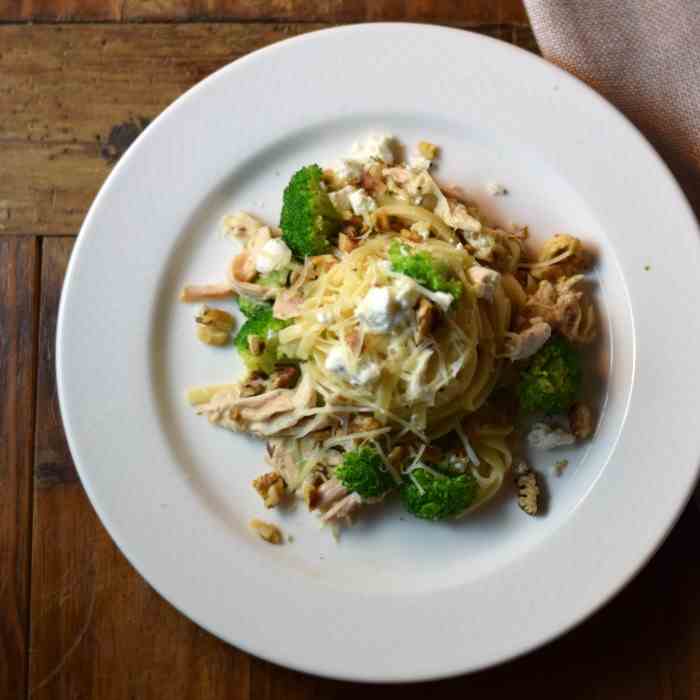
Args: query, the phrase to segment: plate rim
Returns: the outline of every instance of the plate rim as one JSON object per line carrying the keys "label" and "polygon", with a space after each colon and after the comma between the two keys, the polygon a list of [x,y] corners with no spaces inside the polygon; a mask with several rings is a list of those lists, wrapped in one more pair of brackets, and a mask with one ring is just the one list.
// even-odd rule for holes
{"label": "plate rim", "polygon": [[[307,33],[261,48],[222,67],[181,95],[154,120],[135,141],[106,179],[90,207],[80,230],[67,268],[59,306],[56,336],[56,378],[61,414],[68,444],[83,486],[102,523],[123,554],[140,575],[164,598],[184,615],[226,642],[267,660],[316,675],[358,682],[394,682],[421,681],[456,676],[465,672],[463,668],[444,669],[421,675],[405,674],[401,677],[364,676],[353,673],[342,675],[313,666],[306,666],[285,660],[284,655],[271,651],[267,653],[247,645],[245,640],[232,641],[183,608],[169,596],[165,594],[132,558],[128,546],[111,522],[90,478],[90,470],[81,462],[79,439],[71,428],[71,419],[65,413],[67,387],[63,361],[65,341],[67,304],[82,248],[90,233],[93,219],[108,191],[119,178],[130,162],[137,157],[144,138],[171,118],[185,102],[194,100],[202,89],[243,65],[299,43],[312,42],[320,35],[345,33],[406,30],[454,33],[466,42],[473,40],[498,45],[500,49],[534,60],[557,74],[560,80],[576,85],[613,115],[617,115],[636,136],[639,144],[660,168],[665,178],[674,189],[677,202],[684,206],[683,214],[693,220],[697,234],[698,225],[693,211],[669,168],[639,130],[627,117],[595,91],[573,75],[522,48],[476,32],[437,25],[403,22],[384,22],[327,28]],[[668,520],[664,529],[656,534],[653,545],[597,603],[552,632],[549,636],[535,640],[518,651],[469,668],[467,672],[474,672],[519,657],[544,645],[568,632],[609,602],[641,570],[657,551],[677,521],[691,496],[698,473],[698,461],[696,457],[695,476],[688,485],[684,497]]]}

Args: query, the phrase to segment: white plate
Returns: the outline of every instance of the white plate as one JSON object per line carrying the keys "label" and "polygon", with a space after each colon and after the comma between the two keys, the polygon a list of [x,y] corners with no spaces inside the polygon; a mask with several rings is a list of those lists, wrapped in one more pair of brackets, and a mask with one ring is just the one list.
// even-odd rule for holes
{"label": "white plate", "polygon": [[[600,606],[627,582],[660,544],[691,493],[700,451],[697,427],[700,250],[694,217],[667,169],[635,129],[606,102],[575,79],[523,50],[464,31],[405,24],[374,24],[318,32],[271,46],[224,68],[184,95],[146,130],[110,175],[85,221],[67,275],[59,318],[57,364],[61,406],[69,442],[85,487],[101,519],[127,557],[161,594],[204,628],[247,651],[296,669],[347,679],[397,681],[427,679],[479,669],[520,654],[564,632]],[[210,426],[183,403],[185,387],[228,379],[239,369],[232,351],[207,350],[193,336],[192,308],[177,303],[176,292],[185,283],[222,278],[232,246],[217,233],[222,214],[240,207],[277,222],[283,186],[294,169],[313,161],[328,163],[359,136],[376,129],[393,132],[409,145],[423,137],[443,147],[442,178],[462,184],[498,220],[528,223],[540,237],[564,230],[579,235],[599,249],[599,300],[606,322],[596,364],[605,402],[597,437],[558,480],[550,476],[551,506],[547,518],[527,519],[508,498],[459,525],[438,525],[405,518],[391,509],[365,518],[336,544],[303,509],[275,515],[296,541],[272,548],[248,532],[247,520],[264,514],[249,481],[264,468],[261,445]],[[489,198],[483,189],[489,180],[507,185],[510,196]],[[557,457],[549,453],[539,465],[547,472]]]}

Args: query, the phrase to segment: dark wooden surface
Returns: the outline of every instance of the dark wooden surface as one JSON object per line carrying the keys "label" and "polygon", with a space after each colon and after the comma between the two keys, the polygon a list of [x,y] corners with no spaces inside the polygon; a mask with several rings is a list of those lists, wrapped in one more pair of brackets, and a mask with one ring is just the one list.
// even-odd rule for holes
{"label": "dark wooden surface", "polygon": [[161,599],[127,563],[99,522],[78,481],[61,426],[54,375],[54,337],[58,299],[74,239],[89,204],[110,169],[143,127],[177,96],[217,68],[254,49],[296,34],[336,23],[386,19],[436,21],[473,29],[536,50],[520,0],[186,0],[0,0],[0,595],[0,698],[80,699],[207,698],[277,700],[402,696],[462,698],[477,694],[497,698],[700,699],[700,512],[690,506],[665,544],[639,576],[615,600],[574,631],[533,654],[486,672],[441,682],[391,689],[323,680],[279,668],[235,650],[202,631]]}

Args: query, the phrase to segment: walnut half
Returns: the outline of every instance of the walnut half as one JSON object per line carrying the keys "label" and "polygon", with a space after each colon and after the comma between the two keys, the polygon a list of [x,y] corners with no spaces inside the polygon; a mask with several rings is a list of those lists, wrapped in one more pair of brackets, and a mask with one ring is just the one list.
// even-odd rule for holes
{"label": "walnut half", "polygon": [[284,495],[286,486],[283,478],[277,472],[269,472],[255,479],[252,484],[255,489],[262,498],[265,506],[268,508],[272,508],[278,505]]}
{"label": "walnut half", "polygon": [[534,516],[538,513],[540,491],[535,472],[523,461],[520,461],[514,469],[515,484],[518,491],[518,504],[521,509],[529,515]]}
{"label": "walnut half", "polygon": [[272,544],[282,544],[283,538],[281,530],[275,525],[253,517],[249,524],[252,530],[256,532],[265,541]]}

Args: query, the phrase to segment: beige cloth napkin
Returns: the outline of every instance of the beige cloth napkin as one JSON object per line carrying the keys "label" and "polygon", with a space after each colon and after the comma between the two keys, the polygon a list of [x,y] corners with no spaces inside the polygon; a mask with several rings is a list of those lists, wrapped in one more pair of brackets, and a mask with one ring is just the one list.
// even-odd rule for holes
{"label": "beige cloth napkin", "polygon": [[540,49],[545,57],[585,81],[612,102],[634,122],[652,143],[671,168],[684,189],[697,214],[700,218],[700,0],[524,0]]}
{"label": "beige cloth napkin", "polygon": [[[539,47],[545,57],[583,80],[603,95],[629,117],[653,144],[672,170],[683,188],[696,214],[700,219],[700,0],[524,0]],[[695,501],[700,507],[700,486],[695,492]]]}

